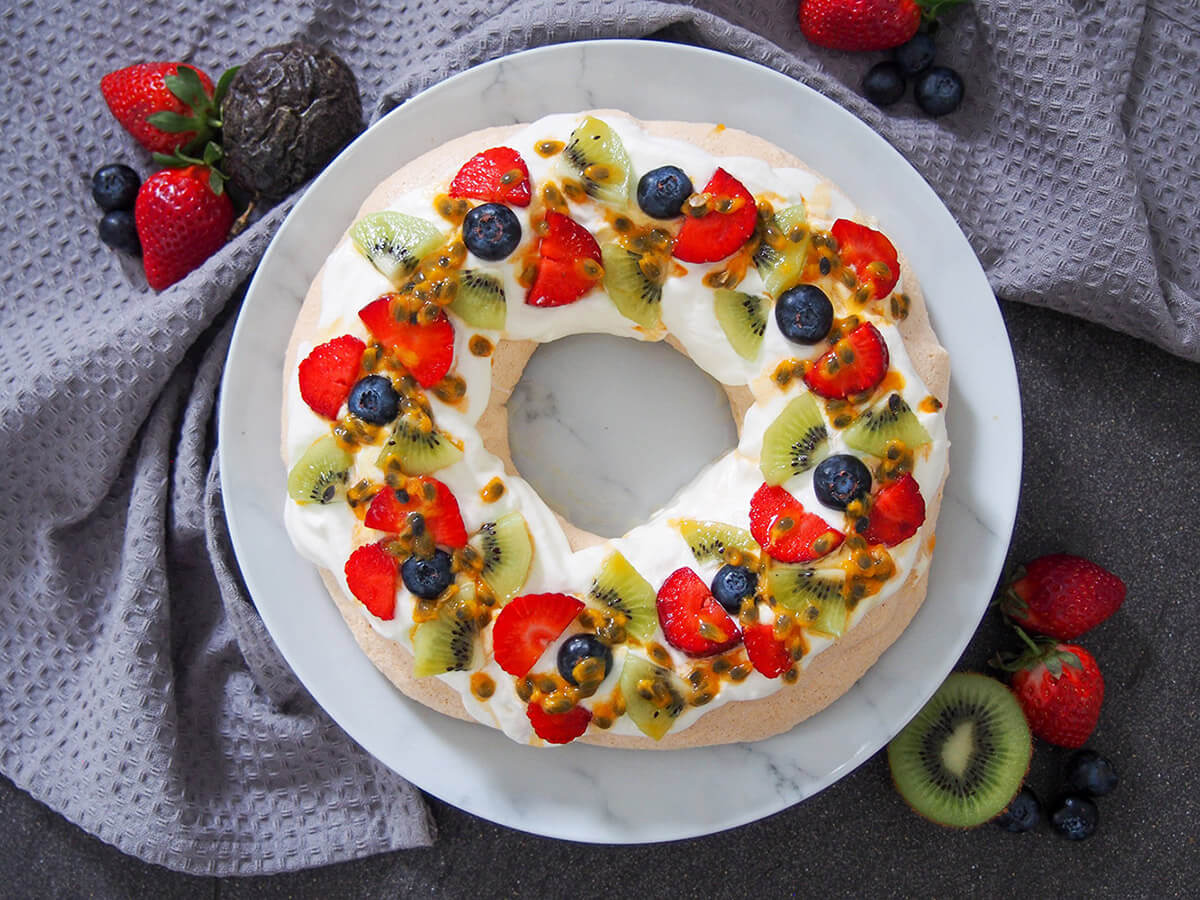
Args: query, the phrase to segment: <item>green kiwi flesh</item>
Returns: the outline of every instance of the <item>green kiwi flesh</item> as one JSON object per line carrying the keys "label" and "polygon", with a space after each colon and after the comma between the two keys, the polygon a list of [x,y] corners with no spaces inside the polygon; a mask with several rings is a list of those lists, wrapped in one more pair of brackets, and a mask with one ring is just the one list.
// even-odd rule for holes
{"label": "green kiwi flesh", "polygon": [[356,247],[386,278],[395,283],[414,270],[422,257],[439,247],[444,241],[444,235],[429,221],[394,211],[381,211],[368,214],[357,220],[350,229],[350,238]]}
{"label": "green kiwi flesh", "polygon": [[760,464],[766,483],[773,486],[783,485],[790,477],[806,471],[814,466],[829,453],[828,429],[813,394],[805,393],[790,401],[777,418],[765,429]]}
{"label": "green kiwi flesh", "polygon": [[353,460],[350,454],[340,446],[332,435],[326,435],[315,442],[304,452],[289,473],[287,484],[289,496],[299,504],[313,503],[327,504],[344,496]]}
{"label": "green kiwi flesh", "polygon": [[[627,652],[619,681],[628,716],[643,733],[656,741],[665,736],[685,707],[683,682],[675,674],[631,653]],[[647,681],[649,686],[662,685],[657,690],[666,692],[667,702],[660,706],[651,698],[642,697],[638,687]]]}
{"label": "green kiwi flesh", "polygon": [[495,594],[499,603],[506,603],[519,592],[527,577],[533,556],[533,546],[525,520],[521,514],[514,511],[501,516],[493,522],[485,523],[471,540],[471,544],[480,554],[484,561],[482,577]]}
{"label": "green kiwi flesh", "polygon": [[639,264],[641,256],[614,243],[607,243],[601,249],[604,272],[604,287],[609,297],[622,315],[647,329],[654,329],[659,325],[662,293],[661,286],[647,278]]}
{"label": "green kiwi flesh", "polygon": [[1002,812],[1018,792],[1028,770],[1032,754],[1031,732],[1016,698],[1004,684],[983,674],[952,673],[911,721],[888,745],[887,753],[894,784],[905,801],[920,815],[945,826],[964,828],[983,824]]}
{"label": "green kiwi flesh", "polygon": [[417,677],[426,677],[452,671],[461,671],[473,668],[476,652],[478,628],[475,621],[468,612],[469,602],[474,596],[474,584],[463,584],[457,593],[439,607],[437,618],[424,622],[417,626],[413,638],[413,651],[414,657],[413,674]]}
{"label": "green kiwi flesh", "polygon": [[773,224],[783,237],[784,245],[781,249],[773,248],[764,239],[754,256],[754,263],[764,283],[765,290],[772,298],[776,298],[799,281],[806,261],[809,244],[809,236],[807,228],[807,213],[803,204],[782,209],[774,215]]}
{"label": "green kiwi flesh", "polygon": [[840,637],[846,629],[849,611],[844,595],[845,576],[841,569],[816,569],[797,564],[773,563],[767,573],[768,590],[778,605],[798,614],[801,623],[805,628],[834,637]]}
{"label": "green kiwi flesh", "polygon": [[[606,122],[588,115],[573,131],[563,152],[562,158],[579,178],[589,196],[608,204],[616,206],[626,206],[632,187],[632,165],[620,138]],[[586,170],[593,165],[607,170],[607,177],[600,179],[590,177]]]}
{"label": "green kiwi flesh", "polygon": [[899,393],[891,393],[883,402],[859,415],[843,432],[843,438],[849,447],[880,457],[886,455],[888,443],[894,441],[903,442],[910,450],[931,442],[931,437]]}
{"label": "green kiwi flesh", "polygon": [[612,553],[605,561],[598,572],[589,591],[589,597],[600,604],[624,612],[628,618],[626,628],[629,633],[644,640],[653,634],[658,623],[655,589],[636,570],[618,550]]}
{"label": "green kiwi flesh", "polygon": [[474,270],[465,270],[460,275],[457,294],[447,308],[469,325],[478,328],[497,331],[503,330],[506,319],[506,300],[503,286],[499,278]]}
{"label": "green kiwi flesh", "polygon": [[744,359],[754,360],[758,355],[767,324],[767,310],[769,301],[765,298],[749,293],[722,288],[714,290],[714,309],[717,320],[735,352]]}
{"label": "green kiwi flesh", "polygon": [[462,451],[437,429],[425,433],[407,424],[403,417],[398,419],[389,438],[381,450],[376,462],[377,466],[386,472],[392,467],[397,467],[406,475],[426,475],[453,464],[462,458]]}
{"label": "green kiwi flesh", "polygon": [[713,562],[725,563],[727,551],[733,549],[745,553],[757,555],[761,552],[759,546],[748,530],[718,522],[684,519],[676,524],[698,563]]}

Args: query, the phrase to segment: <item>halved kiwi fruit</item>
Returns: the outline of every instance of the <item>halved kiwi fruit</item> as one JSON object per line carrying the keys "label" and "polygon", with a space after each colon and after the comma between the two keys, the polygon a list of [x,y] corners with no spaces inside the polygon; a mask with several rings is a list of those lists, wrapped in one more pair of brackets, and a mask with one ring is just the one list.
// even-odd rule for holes
{"label": "halved kiwi fruit", "polygon": [[843,432],[843,438],[849,447],[881,458],[886,454],[888,442],[901,441],[911,450],[930,442],[931,437],[899,393],[891,393],[883,402],[859,415]]}
{"label": "halved kiwi fruit", "polygon": [[658,622],[655,590],[636,570],[620,552],[616,550],[605,560],[592,583],[588,596],[602,605],[624,612],[628,618],[626,628],[629,633],[644,640],[653,634]]}
{"label": "halved kiwi fruit", "polygon": [[631,653],[627,653],[619,680],[627,715],[642,732],[656,741],[661,739],[670,729],[685,707],[685,687],[681,679],[673,673]]}
{"label": "halved kiwi fruit", "polygon": [[653,329],[659,326],[662,294],[661,283],[649,279],[641,267],[642,255],[628,250],[616,243],[607,243],[601,247],[602,261],[604,269],[604,288],[612,302],[625,317],[648,329]]}
{"label": "halved kiwi fruit", "polygon": [[752,360],[757,357],[767,325],[767,314],[769,302],[766,298],[744,292],[721,288],[714,291],[714,308],[717,320],[735,352],[744,359]]}
{"label": "halved kiwi fruit", "polygon": [[917,813],[939,824],[959,828],[972,827],[987,822],[1005,809],[1019,790],[1029,767],[1032,754],[1031,732],[1016,698],[1004,684],[988,676],[971,673],[952,673],[923,708],[887,746],[887,755],[896,790]]}
{"label": "halved kiwi fruit", "polygon": [[799,281],[806,261],[809,245],[809,235],[807,227],[807,212],[802,204],[781,209],[768,224],[776,236],[773,243],[764,238],[754,256],[755,266],[763,280],[766,292],[774,299]]}
{"label": "halved kiwi fruit", "polygon": [[626,206],[633,183],[632,165],[620,138],[606,122],[588,115],[572,133],[561,157],[580,179],[589,196],[613,206]]}
{"label": "halved kiwi fruit", "polygon": [[720,522],[685,519],[681,519],[676,524],[698,563],[713,562],[725,563],[730,549],[756,555],[760,553],[760,547],[747,530]]}
{"label": "halved kiwi fruit", "polygon": [[444,236],[435,225],[426,220],[389,210],[370,213],[357,220],[350,229],[350,237],[355,246],[375,267],[383,275],[396,284],[414,270],[422,257],[436,249],[444,241]]}
{"label": "halved kiwi fruit", "polygon": [[808,629],[839,638],[845,632],[849,611],[844,595],[845,573],[838,568],[816,569],[797,564],[772,563],[767,573],[768,590],[779,606],[797,613],[801,624]]}
{"label": "halved kiwi fruit", "polygon": [[463,671],[474,667],[478,632],[476,621],[469,611],[475,592],[475,586],[469,582],[462,585],[454,596],[440,605],[437,618],[418,624],[413,636],[414,672],[415,677],[426,677],[452,671]]}
{"label": "halved kiwi fruit", "polygon": [[287,484],[289,496],[300,504],[315,503],[326,504],[344,496],[353,459],[350,453],[343,449],[332,435],[326,435],[315,442],[304,452],[289,473]]}
{"label": "halved kiwi fruit", "polygon": [[483,525],[470,542],[483,558],[482,578],[495,594],[500,605],[506,603],[519,592],[526,580],[533,556],[533,545],[525,520],[519,512],[513,511]]}
{"label": "halved kiwi fruit", "polygon": [[453,301],[449,304],[448,309],[469,325],[478,328],[499,331],[504,329],[506,317],[506,300],[503,286],[500,279],[482,272],[468,269],[463,271],[459,277],[457,292]]}
{"label": "halved kiwi fruit", "polygon": [[386,472],[390,466],[398,466],[403,473],[409,475],[422,475],[429,474],[453,464],[462,458],[462,450],[448,439],[446,435],[435,427],[427,433],[412,426],[404,417],[397,419],[390,436],[380,452],[376,462],[378,467]]}
{"label": "halved kiwi fruit", "polygon": [[777,418],[765,429],[760,464],[766,483],[775,486],[782,485],[792,476],[806,471],[814,466],[829,453],[828,429],[813,394],[806,393],[791,400]]}

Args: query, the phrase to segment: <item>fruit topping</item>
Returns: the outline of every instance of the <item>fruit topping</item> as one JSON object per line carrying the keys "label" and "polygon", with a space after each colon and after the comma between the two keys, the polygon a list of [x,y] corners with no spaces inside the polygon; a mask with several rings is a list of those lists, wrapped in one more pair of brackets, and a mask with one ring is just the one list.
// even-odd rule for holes
{"label": "fruit topping", "polygon": [[642,211],[652,218],[663,220],[672,219],[681,215],[683,204],[694,191],[693,184],[685,172],[677,167],[668,165],[656,168],[647,172],[639,179],[637,187],[637,202]]}
{"label": "fruit topping", "polygon": [[[416,313],[404,313],[402,303],[396,295],[385,294],[360,310],[359,316],[374,338],[408,370],[422,387],[431,387],[441,380],[452,367],[454,351],[454,328],[444,312],[439,309],[431,321],[421,321]],[[400,310],[403,318],[397,319],[393,311],[393,301]]]}
{"label": "fruit topping", "polygon": [[1041,820],[1041,806],[1036,794],[1027,786],[1023,786],[1004,811],[998,816],[992,820],[993,824],[1009,832],[1016,833],[1022,833],[1034,830]]}
{"label": "fruit topping", "polygon": [[538,246],[539,262],[536,279],[528,291],[525,303],[537,307],[554,307],[573,303],[591,290],[603,276],[600,248],[595,239],[583,226],[566,216],[554,211],[548,211],[545,218],[546,232],[540,239]]}
{"label": "fruit topping", "polygon": [[769,301],[763,297],[744,292],[721,288],[714,291],[714,310],[717,320],[735,352],[744,359],[754,360],[758,355],[766,329]]}
{"label": "fruit topping", "polygon": [[1000,667],[1012,673],[1012,688],[1035,735],[1056,746],[1079,748],[1085,744],[1097,725],[1104,694],[1104,681],[1094,657],[1082,647],[1049,639],[1034,642],[1018,628],[1018,632],[1028,646],[1027,651],[1014,659],[1008,656],[998,657]]}
{"label": "fruit topping", "polygon": [[604,287],[609,297],[622,315],[647,329],[653,329],[659,325],[662,293],[661,285],[665,275],[661,266],[650,264],[642,254],[628,250],[616,243],[607,243],[600,249],[604,273]]}
{"label": "fruit topping", "polygon": [[378,542],[361,546],[354,550],[347,561],[344,570],[350,592],[365,606],[370,613],[380,619],[391,620],[395,613],[397,571],[398,567],[396,559],[386,552]]}
{"label": "fruit topping", "polygon": [[726,564],[718,570],[711,584],[711,592],[724,609],[732,615],[736,615],[740,610],[743,600],[754,596],[758,581],[758,576],[753,570],[741,565]]}
{"label": "fruit topping", "polygon": [[92,176],[92,195],[99,208],[107,213],[116,210],[132,210],[142,181],[134,169],[125,164],[109,164],[98,169]]}
{"label": "fruit topping", "polygon": [[685,707],[684,696],[685,686],[681,679],[669,670],[658,666],[632,653],[627,653],[620,677],[621,692],[629,718],[645,735],[659,741],[670,729]]}
{"label": "fruit topping", "polygon": [[767,485],[781,485],[793,476],[809,470],[828,453],[829,446],[827,426],[814,397],[806,392],[790,401],[781,413],[764,431],[760,467]]}
{"label": "fruit topping", "polygon": [[139,190],[134,209],[135,220],[143,255],[143,263],[148,284],[154,291],[162,290],[183,278],[220,249],[226,240],[234,219],[233,205],[227,193],[216,193],[212,185],[212,170],[206,166],[195,165],[161,170],[146,180]]}
{"label": "fruit topping", "polygon": [[897,62],[888,60],[876,64],[867,71],[862,81],[862,93],[871,102],[877,106],[884,107],[894,104],[904,96],[906,85],[903,69]]}
{"label": "fruit topping", "polygon": [[417,626],[413,636],[413,672],[416,677],[427,677],[451,671],[465,671],[475,667],[478,627],[475,618],[468,614],[474,599],[474,585],[468,582],[462,585],[456,594],[438,606],[436,618],[423,622]]}
{"label": "fruit topping", "polygon": [[1080,557],[1066,554],[1054,554],[1041,557],[1016,570],[1011,581],[1001,593],[999,601],[1002,611],[1013,621],[1027,629],[1056,638],[1068,640],[1079,636],[1109,618],[1124,602],[1127,588],[1121,579],[1098,565]]}
{"label": "fruit topping", "polygon": [[887,346],[878,330],[871,323],[864,323],[837,341],[835,345],[807,369],[804,376],[805,382],[813,392],[826,399],[844,399],[850,395],[872,390],[882,381],[888,369],[889,357]]}
{"label": "fruit topping", "polygon": [[530,178],[527,165],[518,152],[511,148],[502,146],[486,150],[474,156],[462,166],[451,182],[448,193],[451,198],[469,198],[521,207],[529,206],[531,198]]}
{"label": "fruit topping", "polygon": [[489,274],[468,269],[459,275],[458,289],[453,301],[449,304],[448,309],[473,327],[498,331],[504,329],[506,317],[506,299],[503,285],[499,279]]}
{"label": "fruit topping", "polygon": [[366,527],[398,534],[411,527],[411,517],[415,514],[420,516],[424,527],[438,545],[453,548],[465,547],[468,539],[457,500],[447,486],[434,478],[422,476],[408,479],[402,488],[384,488],[373,497],[363,520]]}
{"label": "fruit topping", "polygon": [[904,76],[911,77],[924,71],[932,65],[936,52],[934,37],[930,32],[918,31],[912,38],[892,51],[892,57],[898,64]]}
{"label": "fruit topping", "polygon": [[685,205],[686,218],[676,238],[673,255],[682,261],[696,263],[715,262],[732,254],[752,237],[757,221],[757,210],[754,198],[743,184],[723,169],[718,168],[705,187],[702,194],[692,196]]}
{"label": "fruit topping", "polygon": [[628,203],[632,185],[632,167],[620,137],[608,124],[592,116],[587,116],[573,131],[561,157],[580,179],[588,195],[604,203],[623,208]]}
{"label": "fruit topping", "polygon": [[793,659],[786,643],[776,638],[773,625],[759,623],[745,628],[743,636],[748,656],[754,668],[766,677],[771,679],[779,677],[792,667]]}
{"label": "fruit topping", "polygon": [[836,454],[825,459],[817,465],[813,477],[813,487],[819,501],[824,505],[834,509],[845,510],[850,503],[863,497],[869,493],[872,481],[869,469],[855,456],[848,454]]}
{"label": "fruit topping", "polygon": [[874,498],[870,510],[867,529],[863,536],[869,541],[892,547],[913,536],[924,522],[926,513],[925,503],[917,483],[911,476],[906,474],[896,481],[884,486]]}
{"label": "fruit topping", "polygon": [[388,377],[376,374],[367,376],[356,382],[350,392],[348,400],[349,412],[368,423],[380,425],[389,423],[397,416],[399,407],[399,396]]}
{"label": "fruit topping", "polygon": [[845,573],[841,568],[816,569],[800,565],[774,564],[767,571],[768,591],[780,607],[799,614],[800,624],[805,628],[835,637],[841,636],[845,630],[849,613],[845,598]]}
{"label": "fruit topping", "polygon": [[559,593],[521,595],[515,598],[502,608],[493,625],[492,640],[495,661],[504,671],[519,678],[525,676],[536,663],[550,643],[557,639],[583,608],[583,604],[576,598]]}
{"label": "fruit topping", "polygon": [[365,345],[362,341],[352,335],[343,335],[314,348],[298,366],[298,378],[301,397],[314,412],[329,419],[335,419],[357,380]]}
{"label": "fruit topping", "polygon": [[434,224],[426,220],[394,211],[388,210],[368,214],[355,221],[349,232],[350,239],[360,253],[364,255],[381,274],[397,285],[416,268],[421,258],[439,247],[444,242],[444,236]]}
{"label": "fruit topping", "polygon": [[782,487],[763,484],[751,499],[750,514],[751,534],[772,559],[782,562],[807,562],[826,555],[839,547],[844,539],[844,535],[831,527],[820,516],[805,511],[803,505]]}
{"label": "fruit topping", "polygon": [[1112,792],[1118,784],[1118,774],[1112,762],[1089,748],[1074,752],[1067,762],[1065,770],[1065,781],[1071,791],[1097,797],[1104,796]]}
{"label": "fruit topping", "polygon": [[900,442],[909,450],[913,450],[930,442],[930,436],[900,394],[892,392],[882,403],[861,413],[843,432],[843,439],[849,447],[882,458],[887,455],[889,443]]}
{"label": "fruit topping", "polygon": [[780,296],[775,308],[776,321],[784,337],[796,343],[808,345],[819,343],[829,334],[832,326],[834,313],[832,304],[825,292],[815,285],[801,284],[787,290]]}
{"label": "fruit topping", "polygon": [[809,249],[809,230],[807,224],[807,211],[803,203],[783,209],[771,216],[766,223],[760,243],[753,256],[753,261],[769,296],[776,298],[798,281],[804,269]]}
{"label": "fruit topping", "polygon": [[435,551],[432,557],[426,558],[414,555],[405,560],[401,567],[401,575],[405,585],[411,593],[420,598],[427,599],[437,598],[454,582],[454,576],[451,569],[451,556],[445,551],[440,549]]}
{"label": "fruit topping", "polygon": [[353,460],[351,454],[341,447],[332,435],[325,435],[311,445],[293,466],[288,476],[288,495],[298,503],[315,503],[326,504],[344,496]]}
{"label": "fruit topping", "polygon": [[914,83],[914,99],[923,112],[933,117],[937,117],[951,113],[958,108],[962,101],[965,90],[962,78],[954,69],[943,66],[934,66],[918,76]]}
{"label": "fruit topping", "polygon": [[690,656],[711,656],[729,649],[740,642],[741,636],[737,623],[732,619],[695,572],[684,566],[669,575],[657,594],[657,608],[659,620],[667,642]]}
{"label": "fruit topping", "polygon": [[627,618],[625,626],[628,633],[643,640],[650,639],[658,624],[655,591],[618,550],[607,557],[593,581],[589,591],[589,598],[606,607],[623,613]]}
{"label": "fruit topping", "polygon": [[1050,823],[1056,833],[1069,840],[1083,840],[1091,836],[1095,831],[1099,821],[1098,808],[1092,800],[1085,796],[1074,794],[1066,794],[1059,798],[1050,814]]}
{"label": "fruit topping", "polygon": [[976,826],[993,818],[1012,803],[1027,772],[1032,755],[1031,732],[1013,695],[1002,683],[980,674],[953,673],[886,749],[895,787],[907,803],[919,814],[939,824],[959,828]]}
{"label": "fruit topping", "polygon": [[747,555],[757,556],[761,549],[749,532],[744,529],[717,522],[683,519],[676,524],[698,563],[741,561]]}
{"label": "fruit topping", "polygon": [[511,209],[498,203],[487,203],[475,207],[467,213],[462,226],[463,240],[468,250],[478,258],[488,261],[500,261],[511,255],[520,242],[522,233],[520,223]]}
{"label": "fruit topping", "polygon": [[536,702],[532,702],[527,705],[526,713],[536,735],[547,743],[558,744],[566,744],[585,733],[592,717],[591,711],[581,706],[575,706],[563,713],[548,713]]}
{"label": "fruit topping", "polygon": [[557,668],[562,677],[571,685],[589,684],[596,685],[603,681],[612,667],[612,653],[610,648],[594,634],[579,633],[571,636],[560,646],[557,656]]}
{"label": "fruit topping", "polygon": [[483,580],[494,593],[499,603],[504,604],[519,591],[524,584],[532,561],[533,549],[532,543],[524,518],[516,511],[500,516],[496,521],[484,523],[470,543],[483,560],[481,573]]}
{"label": "fruit topping", "polygon": [[[412,423],[403,416],[396,420],[388,440],[381,449],[375,464],[386,473],[394,469],[406,475],[427,475],[454,464],[462,458],[462,450],[441,431],[430,426],[429,431]],[[431,421],[426,417],[423,422]]]}
{"label": "fruit topping", "polygon": [[186,145],[206,141],[212,132],[216,112],[212,100],[214,89],[209,76],[192,66],[176,62],[153,62],[134,65],[107,74],[100,80],[100,89],[110,110],[119,123],[148,151],[169,154]]}
{"label": "fruit topping", "polygon": [[837,240],[842,263],[849,267],[863,284],[869,286],[875,299],[886,297],[892,290],[899,279],[900,269],[897,251],[889,239],[880,232],[847,219],[837,219],[831,229],[832,236]]}
{"label": "fruit topping", "polygon": [[120,252],[133,256],[141,256],[142,250],[134,215],[130,210],[118,209],[106,213],[101,219],[98,226],[98,235],[104,244]]}

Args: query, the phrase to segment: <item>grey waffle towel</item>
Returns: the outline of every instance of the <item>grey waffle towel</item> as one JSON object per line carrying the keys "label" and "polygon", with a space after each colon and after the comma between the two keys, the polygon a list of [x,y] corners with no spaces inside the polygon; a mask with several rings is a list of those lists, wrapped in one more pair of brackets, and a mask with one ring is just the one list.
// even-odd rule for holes
{"label": "grey waffle towel", "polygon": [[1194,3],[1132,0],[981,0],[953,16],[943,44],[945,59],[965,73],[969,96],[961,112],[934,123],[906,102],[887,114],[865,104],[853,90],[873,57],[812,49],[798,34],[793,2],[587,3],[476,0],[455,4],[246,4],[174,0],[143,16],[113,4],[20,1],[0,13],[0,120],[8,149],[1,169],[0,450],[9,467],[9,493],[0,509],[0,769],[17,784],[100,838],[147,860],[199,874],[252,873],[301,868],[432,841],[435,832],[420,794],[357,747],[316,707],[275,650],[239,580],[224,527],[212,448],[212,409],[240,291],[289,205],[277,207],[185,281],[158,295],[97,241],[88,176],[102,162],[128,158],[147,174],[149,161],[108,115],[96,85],[105,72],[141,60],[184,59],[214,73],[268,45],[299,37],[325,43],[349,61],[376,116],[450,73],[524,47],[583,38],[650,35],[701,43],[763,62],[829,94],[871,123],[917,164],[963,225],[1000,296],[1054,307],[1135,334],[1192,359],[1200,359],[1200,208],[1199,9]]}

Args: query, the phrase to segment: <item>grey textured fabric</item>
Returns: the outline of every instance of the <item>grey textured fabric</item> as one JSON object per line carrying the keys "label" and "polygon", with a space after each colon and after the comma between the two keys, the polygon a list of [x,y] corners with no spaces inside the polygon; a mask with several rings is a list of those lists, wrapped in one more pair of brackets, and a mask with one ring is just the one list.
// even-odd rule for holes
{"label": "grey textured fabric", "polygon": [[14,489],[0,510],[0,770],[21,787],[105,841],[142,858],[194,873],[259,873],[306,867],[432,841],[435,831],[419,792],[361,751],[316,707],[279,656],[239,581],[223,523],[211,428],[217,387],[241,290],[291,202],[276,207],[187,279],[158,295],[148,290],[138,267],[106,251],[96,240],[88,176],[101,163],[125,158],[147,174],[150,162],[108,115],[96,86],[104,72],[139,60],[184,59],[214,73],[268,45],[302,36],[329,45],[355,69],[367,109],[376,116],[450,73],[524,47],[584,38],[651,35],[709,45],[762,62],[833,96],[881,131],[921,170],[961,221],[1000,296],[1054,307],[1140,336],[1192,359],[1200,359],[1200,176],[1195,148],[1200,141],[1200,9],[1191,3],[1073,0],[982,0],[953,15],[942,38],[945,60],[965,73],[969,96],[962,111],[937,122],[922,118],[908,100],[887,113],[866,105],[853,90],[874,56],[829,53],[808,46],[794,25],[794,2],[601,3],[471,0],[458,4],[169,2],[146,16],[112,4],[23,1],[0,12],[0,72],[7,101],[0,115],[9,148],[1,171],[0,444]]}

